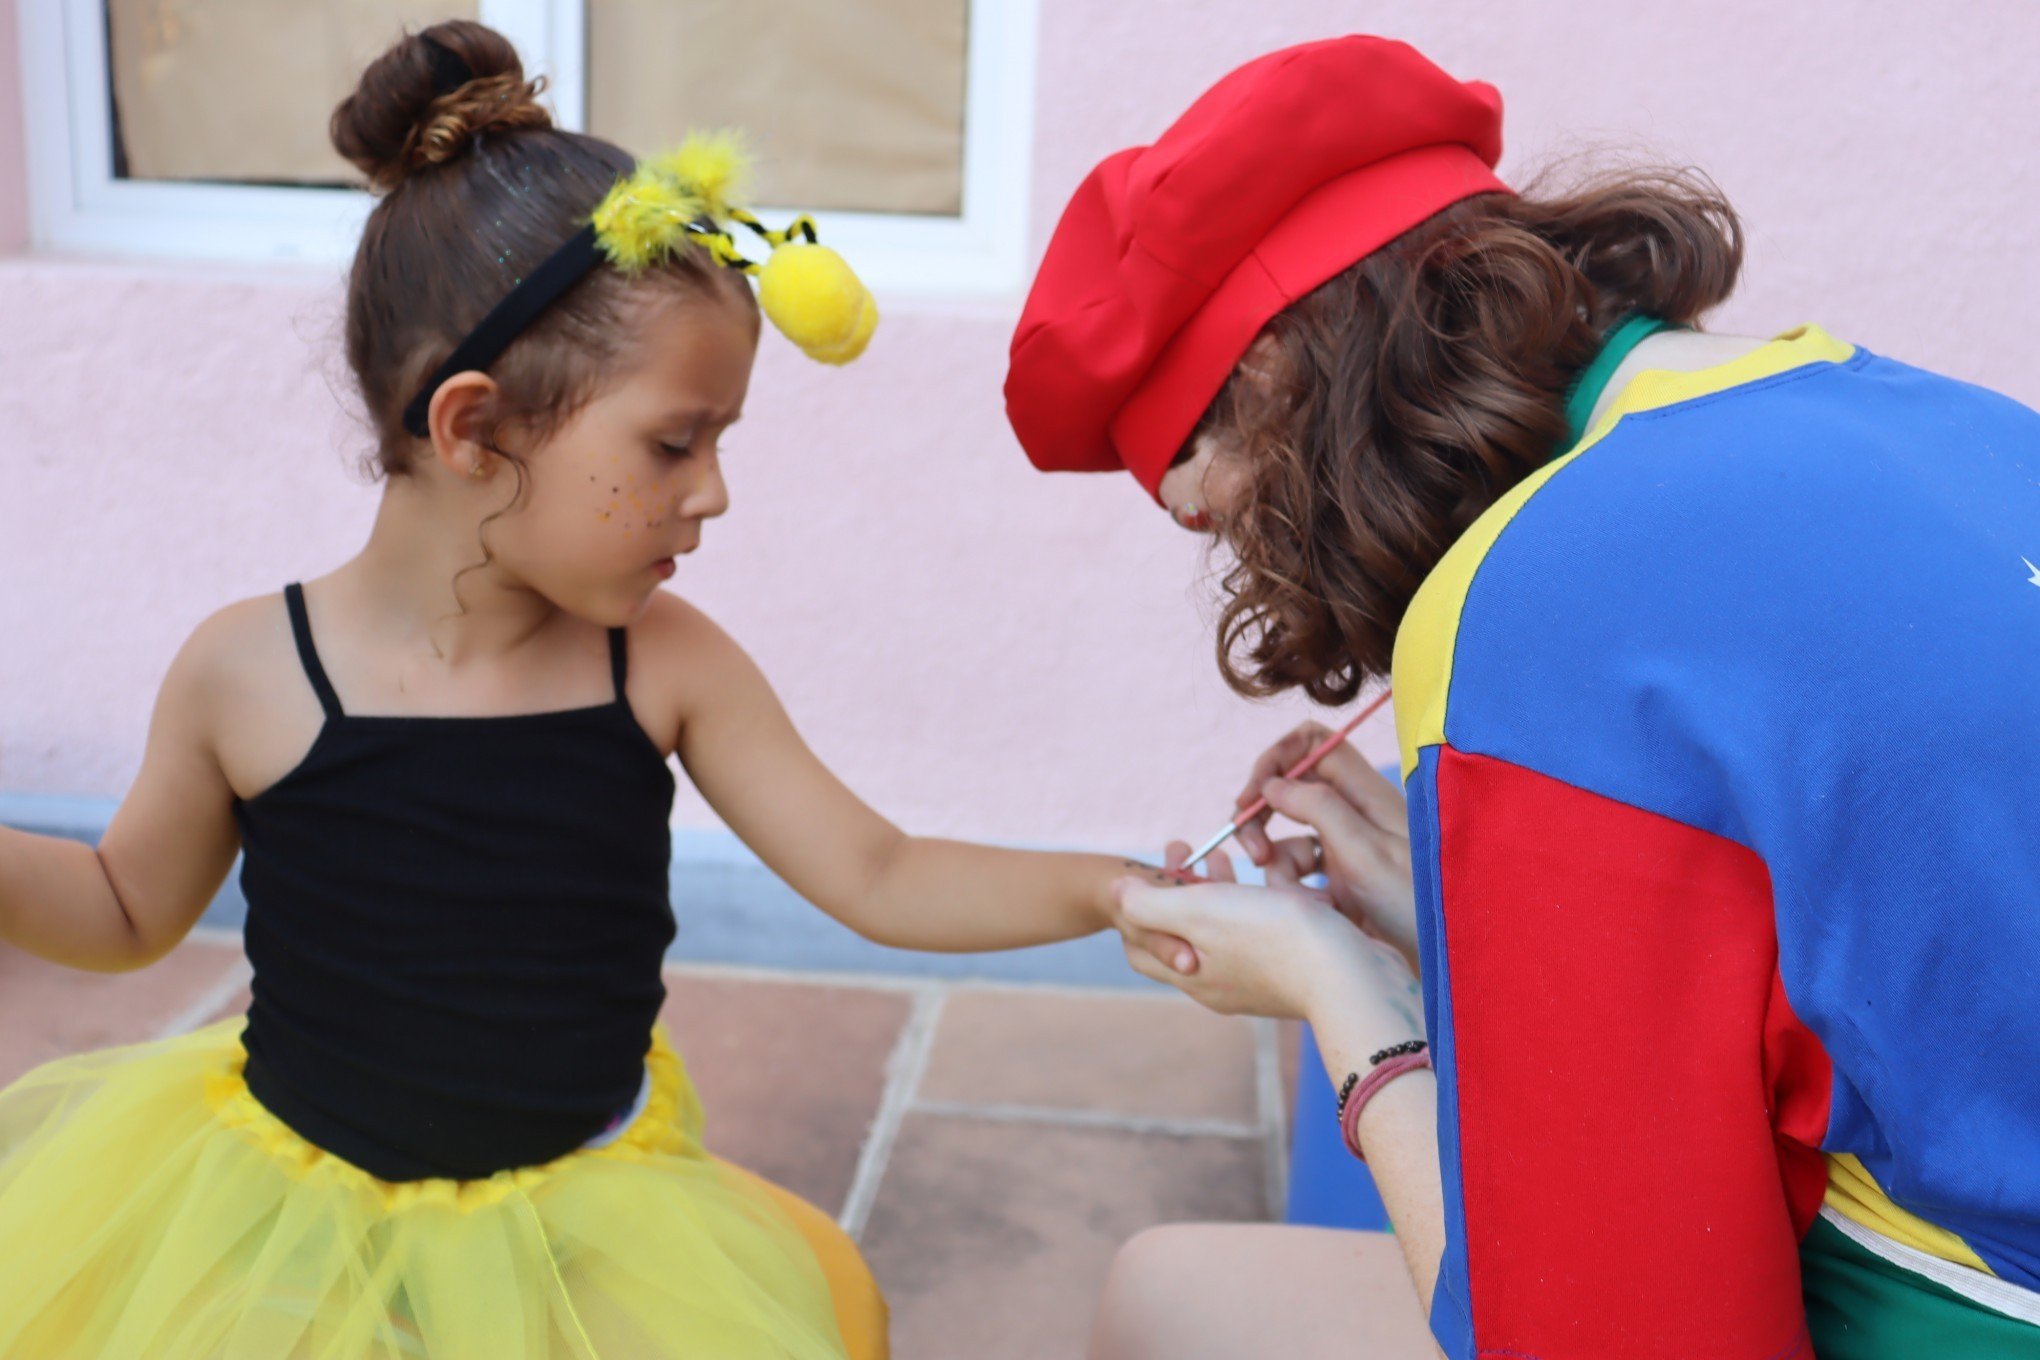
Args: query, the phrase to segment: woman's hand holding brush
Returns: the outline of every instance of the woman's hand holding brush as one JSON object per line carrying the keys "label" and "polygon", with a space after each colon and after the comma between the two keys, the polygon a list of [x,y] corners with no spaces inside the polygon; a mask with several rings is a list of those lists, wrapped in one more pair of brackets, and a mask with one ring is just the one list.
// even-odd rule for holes
{"label": "woman's hand holding brush", "polygon": [[1242,809],[1264,798],[1269,809],[1305,827],[1311,834],[1277,839],[1269,834],[1265,816],[1246,821],[1237,835],[1243,851],[1276,883],[1294,884],[1313,874],[1324,874],[1329,899],[1361,928],[1393,945],[1416,969],[1418,953],[1406,805],[1399,789],[1379,772],[1349,743],[1341,739],[1301,776],[1281,777],[1305,753],[1321,745],[1332,732],[1322,724],[1307,721],[1262,753],[1238,799]]}

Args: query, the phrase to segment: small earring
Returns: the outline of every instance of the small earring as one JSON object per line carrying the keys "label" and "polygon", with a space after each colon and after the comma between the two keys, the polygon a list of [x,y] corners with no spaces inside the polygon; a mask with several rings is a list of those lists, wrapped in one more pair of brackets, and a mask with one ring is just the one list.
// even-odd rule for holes
{"label": "small earring", "polygon": [[485,475],[485,469],[478,461],[468,467],[466,474],[469,478],[478,478]]}

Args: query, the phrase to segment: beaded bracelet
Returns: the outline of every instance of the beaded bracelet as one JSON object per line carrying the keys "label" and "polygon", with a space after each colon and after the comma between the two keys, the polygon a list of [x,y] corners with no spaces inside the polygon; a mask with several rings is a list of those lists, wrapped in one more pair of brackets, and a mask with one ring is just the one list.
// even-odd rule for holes
{"label": "beaded bracelet", "polygon": [[1425,1050],[1428,1046],[1427,1041],[1419,1038],[1394,1045],[1379,1051],[1370,1057],[1370,1066],[1377,1066],[1388,1059]]}
{"label": "beaded bracelet", "polygon": [[1341,1129],[1346,1146],[1356,1159],[1365,1162],[1366,1158],[1358,1137],[1358,1120],[1368,1101],[1384,1086],[1397,1077],[1409,1071],[1432,1066],[1428,1053],[1420,1051],[1390,1059],[1372,1070],[1353,1092],[1341,1114]]}
{"label": "beaded bracelet", "polygon": [[1366,1103],[1383,1085],[1406,1072],[1431,1066],[1427,1043],[1422,1040],[1411,1040],[1385,1048],[1371,1057],[1368,1072],[1363,1080],[1360,1073],[1349,1073],[1341,1087],[1338,1103],[1338,1116],[1344,1141],[1349,1151],[1360,1161],[1366,1160],[1359,1141],[1357,1127],[1360,1114]]}
{"label": "beaded bracelet", "polygon": [[[1419,1039],[1402,1042],[1379,1051],[1368,1060],[1370,1069],[1392,1058],[1424,1051],[1429,1047],[1426,1040]],[[1349,1073],[1342,1083],[1337,1099],[1337,1115],[1343,1121],[1346,1106],[1354,1089],[1361,1079],[1361,1073]]]}

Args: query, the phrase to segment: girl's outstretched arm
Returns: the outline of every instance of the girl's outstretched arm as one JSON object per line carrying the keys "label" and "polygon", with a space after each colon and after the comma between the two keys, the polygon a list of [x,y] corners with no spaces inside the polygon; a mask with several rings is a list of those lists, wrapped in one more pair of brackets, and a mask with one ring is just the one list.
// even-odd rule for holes
{"label": "girl's outstretched arm", "polygon": [[96,972],[137,969],[163,956],[188,932],[220,886],[238,849],[238,830],[231,815],[233,794],[214,755],[210,734],[218,693],[214,669],[234,626],[229,609],[200,625],[172,662],[156,702],[140,772],[96,848],[75,841],[0,827],[0,939],[61,964]]}
{"label": "girl's outstretched arm", "polygon": [[1167,882],[1163,872],[1108,856],[1031,852],[908,836],[857,797],[807,748],[760,670],[733,640],[703,614],[672,596],[660,595],[634,633],[661,671],[660,687],[672,686],[680,721],[675,750],[703,795],[737,835],[795,890],[860,935],[896,947],[941,951],[977,951],[1017,947],[1090,934],[1111,924],[1113,879],[1143,872]]}

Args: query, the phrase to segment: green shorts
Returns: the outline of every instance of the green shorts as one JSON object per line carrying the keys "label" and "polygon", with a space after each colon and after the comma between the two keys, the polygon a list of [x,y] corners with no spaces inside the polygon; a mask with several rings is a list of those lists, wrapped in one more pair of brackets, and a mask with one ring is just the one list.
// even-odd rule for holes
{"label": "green shorts", "polygon": [[1801,1245],[1803,1292],[1816,1360],[2040,1360],[2040,1326],[2007,1316],[1869,1251],[1824,1218],[1817,1218]]}

